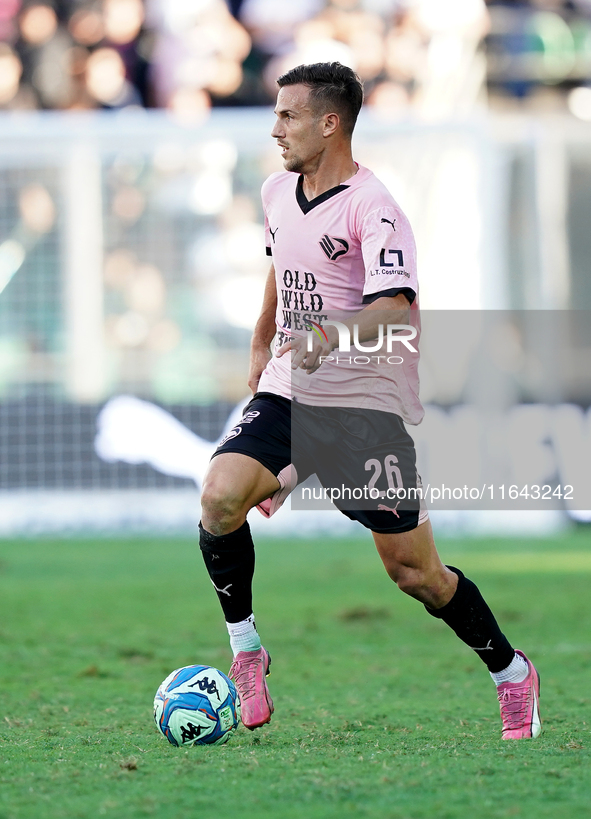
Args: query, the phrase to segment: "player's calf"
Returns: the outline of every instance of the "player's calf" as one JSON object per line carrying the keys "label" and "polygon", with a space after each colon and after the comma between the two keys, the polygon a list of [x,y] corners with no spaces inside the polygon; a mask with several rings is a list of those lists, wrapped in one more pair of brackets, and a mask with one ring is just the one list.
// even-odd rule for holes
{"label": "player's calf", "polygon": [[486,665],[497,688],[503,726],[503,739],[517,739],[537,736],[541,729],[539,706],[539,680],[536,670],[521,652],[516,652],[500,629],[495,618],[476,585],[458,569],[441,564],[431,534],[429,524],[405,532],[392,534],[374,533],[374,539],[387,572],[401,590],[422,602],[429,613],[447,624],[465,644],[475,652]]}
{"label": "player's calf", "polygon": [[475,652],[486,665],[497,688],[503,726],[503,739],[535,738],[541,732],[541,721],[539,707],[539,677],[536,670],[522,652],[515,651],[501,630],[495,618],[476,585],[454,567],[447,567],[459,576],[456,593],[445,606],[435,610],[425,607],[431,615],[443,620],[456,634],[465,643]]}
{"label": "player's calf", "polygon": [[432,534],[430,523],[426,521],[413,529],[395,533],[373,532],[374,541],[388,575],[398,586],[400,590],[433,609],[437,609],[449,602],[455,592],[458,580],[457,575],[442,564],[436,549]]}
{"label": "player's calf", "polygon": [[209,532],[200,524],[199,529],[199,544],[208,573],[215,589],[227,623],[239,623],[252,615],[252,583],[255,561],[254,547],[248,523],[246,521],[240,528],[226,535],[217,536]]}

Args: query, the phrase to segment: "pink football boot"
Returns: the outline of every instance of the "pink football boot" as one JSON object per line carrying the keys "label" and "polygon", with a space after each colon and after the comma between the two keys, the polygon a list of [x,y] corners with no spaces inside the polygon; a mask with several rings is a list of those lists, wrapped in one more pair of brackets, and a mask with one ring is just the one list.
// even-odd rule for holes
{"label": "pink football boot", "polygon": [[241,705],[241,718],[245,727],[251,730],[270,722],[274,707],[265,679],[269,674],[271,660],[267,651],[262,647],[255,651],[243,651],[238,653],[234,659],[228,675],[234,682],[239,693]]}
{"label": "pink football boot", "polygon": [[498,686],[498,696],[503,726],[501,735],[504,740],[510,739],[533,738],[537,737],[541,731],[541,720],[539,710],[539,693],[540,687],[539,676],[534,666],[520,650],[515,652],[526,660],[529,668],[528,674],[524,681],[519,683],[505,682]]}

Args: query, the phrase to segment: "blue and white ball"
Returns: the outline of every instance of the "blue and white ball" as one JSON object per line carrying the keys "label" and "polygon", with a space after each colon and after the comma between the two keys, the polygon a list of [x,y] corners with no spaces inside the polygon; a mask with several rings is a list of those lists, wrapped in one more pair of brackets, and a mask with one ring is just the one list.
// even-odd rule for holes
{"label": "blue and white ball", "polygon": [[172,671],[159,687],[154,700],[154,720],[159,730],[173,746],[182,746],[225,743],[236,729],[240,720],[240,699],[234,684],[228,677],[216,668],[200,665],[192,665]]}

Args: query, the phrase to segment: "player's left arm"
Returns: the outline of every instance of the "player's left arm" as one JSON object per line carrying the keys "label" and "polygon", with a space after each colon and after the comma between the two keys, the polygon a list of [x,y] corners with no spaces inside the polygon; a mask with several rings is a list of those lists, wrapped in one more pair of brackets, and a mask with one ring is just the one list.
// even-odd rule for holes
{"label": "player's left arm", "polygon": [[[387,203],[372,210],[359,220],[358,230],[365,270],[362,300],[366,307],[342,323],[348,326],[352,343],[356,325],[357,339],[360,343],[376,339],[379,334],[379,326],[386,327],[393,324],[408,324],[410,319],[410,309],[418,291],[416,268],[416,247],[411,227],[404,213],[393,203]],[[327,339],[316,336],[312,339],[314,348],[308,352],[307,339],[293,339],[284,344],[276,354],[280,356],[291,350],[293,370],[299,367],[312,374],[339,344],[338,329],[327,324],[323,329]]]}
{"label": "player's left arm", "polygon": [[[410,310],[411,304],[405,293],[401,292],[394,296],[382,296],[374,300],[355,316],[344,323],[349,329],[352,339],[355,325],[357,326],[358,338],[359,342],[369,341],[377,338],[379,333],[379,326],[385,327],[390,324],[408,324],[410,317]],[[332,327],[327,327],[326,332],[330,340],[334,341],[333,350],[338,344],[338,331]],[[336,340],[333,338],[336,332]]]}
{"label": "player's left arm", "polygon": [[[402,292],[394,296],[386,296],[377,298],[356,314],[342,323],[348,327],[351,341],[355,336],[355,328],[357,328],[357,339],[360,343],[376,339],[379,334],[379,326],[385,327],[395,324],[408,324],[410,312],[410,303],[408,299]],[[287,342],[278,350],[277,355],[282,355],[288,351],[292,351],[291,369],[301,368],[311,374],[321,366],[324,357],[330,356],[331,352],[339,346],[339,336],[337,328],[327,324],[323,328],[328,340],[313,337],[313,349],[308,351],[308,337],[294,339]]]}

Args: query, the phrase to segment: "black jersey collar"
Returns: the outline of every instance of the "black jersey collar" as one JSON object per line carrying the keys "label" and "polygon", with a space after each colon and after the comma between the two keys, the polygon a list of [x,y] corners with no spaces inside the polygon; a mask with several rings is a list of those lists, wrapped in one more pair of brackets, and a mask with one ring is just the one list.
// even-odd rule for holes
{"label": "black jersey collar", "polygon": [[300,175],[296,187],[296,199],[299,206],[303,213],[306,214],[312,210],[313,208],[350,187],[349,185],[342,184],[334,187],[328,190],[311,200],[308,200],[305,195],[303,189],[303,175]]}

